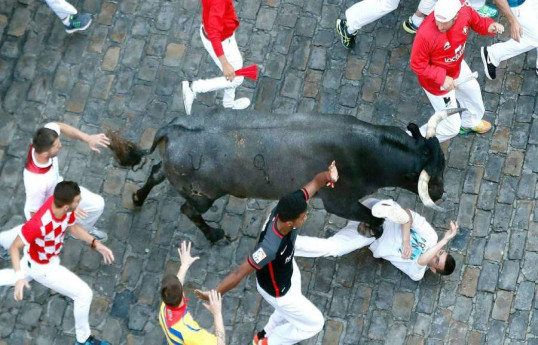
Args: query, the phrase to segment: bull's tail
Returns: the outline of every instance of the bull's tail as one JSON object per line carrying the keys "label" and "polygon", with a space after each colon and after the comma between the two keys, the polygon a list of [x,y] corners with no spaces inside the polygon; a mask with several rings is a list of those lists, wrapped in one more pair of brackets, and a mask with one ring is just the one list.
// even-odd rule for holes
{"label": "bull's tail", "polygon": [[152,146],[149,150],[145,149],[141,149],[138,145],[121,137],[119,131],[108,130],[106,134],[110,141],[110,145],[109,147],[112,151],[116,160],[121,166],[134,168],[140,164],[143,157],[154,152],[155,149],[161,140],[167,140],[167,131],[162,127],[156,134]]}

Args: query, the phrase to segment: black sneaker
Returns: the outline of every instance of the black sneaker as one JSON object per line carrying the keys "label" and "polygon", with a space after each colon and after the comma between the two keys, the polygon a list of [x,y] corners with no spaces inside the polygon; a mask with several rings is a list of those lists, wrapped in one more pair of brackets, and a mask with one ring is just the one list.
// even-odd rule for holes
{"label": "black sneaker", "polygon": [[412,34],[416,34],[418,27],[414,24],[412,20],[412,16],[411,16],[405,21],[404,21],[402,25],[405,32]]}
{"label": "black sneaker", "polygon": [[103,341],[97,339],[92,336],[90,336],[84,343],[76,342],[76,345],[110,345],[110,343]]}
{"label": "black sneaker", "polygon": [[349,34],[347,28],[348,28],[347,23],[347,21],[345,20],[338,19],[336,22],[336,30],[339,35],[340,35],[343,46],[349,49],[350,49],[354,46],[355,42],[354,40],[356,35],[357,35],[357,31],[352,34]]}
{"label": "black sneaker", "polygon": [[481,52],[481,57],[483,62],[485,74],[488,79],[493,80],[496,78],[496,68],[489,58],[489,53],[488,55],[487,47],[482,47],[480,48]]}
{"label": "black sneaker", "polygon": [[87,29],[90,25],[92,21],[92,19],[91,15],[86,13],[87,14],[75,14],[70,16],[69,20],[69,24],[67,25],[64,24],[65,29],[67,33],[72,33],[76,31],[82,31]]}

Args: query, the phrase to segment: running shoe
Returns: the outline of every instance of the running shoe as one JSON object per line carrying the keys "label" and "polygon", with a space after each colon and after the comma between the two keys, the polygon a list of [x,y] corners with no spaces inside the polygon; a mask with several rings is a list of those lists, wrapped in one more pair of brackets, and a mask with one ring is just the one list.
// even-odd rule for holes
{"label": "running shoe", "polygon": [[416,34],[418,27],[414,24],[412,20],[412,16],[410,16],[407,20],[402,23],[403,29],[408,33],[412,34]]}
{"label": "running shoe", "polygon": [[460,134],[467,134],[471,132],[475,132],[481,134],[487,133],[492,128],[491,123],[485,120],[481,120],[481,122],[476,126],[470,128],[468,127],[461,127],[459,133]]}
{"label": "running shoe", "polygon": [[86,30],[90,25],[92,21],[92,18],[90,14],[84,13],[86,14],[75,14],[70,16],[69,19],[69,24],[66,25],[64,24],[65,29],[67,33],[73,33],[73,32]]}
{"label": "running shoe", "polygon": [[347,21],[344,19],[338,19],[336,22],[336,30],[337,32],[340,36],[342,44],[344,47],[349,49],[353,48],[353,47],[355,43],[354,39],[358,32],[359,31],[355,31],[353,34],[349,34],[348,31]]}
{"label": "running shoe", "polygon": [[399,224],[404,224],[409,222],[409,216],[405,210],[398,204],[394,200],[390,199],[386,199],[378,202],[372,207],[372,214],[374,217],[387,219]]}
{"label": "running shoe", "polygon": [[496,66],[491,62],[487,48],[488,47],[482,47],[480,48],[481,54],[481,56],[484,67],[485,74],[488,79],[493,80],[496,78]]}

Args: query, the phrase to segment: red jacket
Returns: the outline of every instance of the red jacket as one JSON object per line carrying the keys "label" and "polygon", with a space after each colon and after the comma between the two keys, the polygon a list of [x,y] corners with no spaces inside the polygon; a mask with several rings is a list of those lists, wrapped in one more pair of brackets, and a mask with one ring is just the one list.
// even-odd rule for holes
{"label": "red jacket", "polygon": [[482,35],[495,35],[488,33],[488,28],[494,21],[489,18],[483,18],[474,10],[470,7],[463,5],[453,26],[445,33],[440,32],[435,23],[434,13],[431,13],[420,26],[413,44],[410,61],[411,68],[417,75],[420,85],[430,93],[436,95],[443,95],[449,92],[440,90],[440,88],[443,84],[447,75],[455,79],[459,76],[462,62],[464,56],[466,40],[467,40],[470,28]]}
{"label": "red jacket", "polygon": [[201,0],[203,12],[202,13],[202,23],[208,38],[212,45],[217,57],[223,55],[222,41],[231,36],[239,25],[239,23],[233,5],[232,0]]}

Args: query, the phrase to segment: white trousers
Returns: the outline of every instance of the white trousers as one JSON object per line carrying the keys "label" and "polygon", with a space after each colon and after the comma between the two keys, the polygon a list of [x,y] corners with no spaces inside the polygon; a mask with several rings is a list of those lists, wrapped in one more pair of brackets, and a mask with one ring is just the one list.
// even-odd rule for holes
{"label": "white trousers", "polygon": [[[80,187],[81,193],[81,200],[79,206],[82,210],[86,211],[87,217],[83,219],[77,217],[76,223],[84,227],[87,231],[91,231],[104,210],[105,203],[103,197],[90,191],[83,187]],[[31,219],[30,213],[26,210],[24,212],[27,220]]]}
{"label": "white trousers", "polygon": [[[236,77],[231,81],[227,81],[224,76],[210,79],[203,79],[197,80],[192,83],[192,90],[196,93],[205,93],[220,90],[224,90],[223,101],[223,107],[232,107],[235,99],[235,89],[242,84],[244,77]],[[234,33],[232,36],[222,41],[222,46],[224,54],[229,62],[235,70],[242,68],[243,64],[243,59],[239,50]],[[222,71],[222,65],[219,59],[216,55],[210,41],[205,36],[203,32],[203,25],[200,28],[200,34],[203,45],[220,70]]]}
{"label": "white trousers", "polygon": [[520,42],[510,39],[504,42],[498,43],[488,47],[488,54],[493,64],[497,66],[503,61],[538,47],[538,0],[526,0],[521,6],[511,8],[511,10],[521,26],[523,32],[520,38]]}
{"label": "white trousers", "polygon": [[[461,114],[455,114],[451,115],[446,119],[440,122],[437,128],[436,136],[441,143],[454,137],[459,133],[460,127],[473,127],[479,124],[485,112],[485,108],[483,102],[479,83],[475,78],[469,81],[460,85],[454,90],[445,95],[439,96],[434,95],[425,90],[431,104],[435,111],[439,111],[448,108],[453,108],[457,107],[456,99],[462,108],[468,109]],[[461,66],[461,70],[459,78],[468,75],[472,73],[469,67],[463,59]],[[426,135],[427,124],[420,127],[421,134],[424,136]]]}
{"label": "white trousers", "polygon": [[293,271],[291,287],[285,295],[277,298],[270,295],[257,284],[257,289],[262,296],[275,310],[269,319],[264,329],[268,340],[268,345],[292,345],[314,336],[322,330],[324,323],[324,319],[322,313],[301,293],[301,278],[299,269],[294,259],[293,261]]}
{"label": "white trousers", "polygon": [[67,17],[69,16],[77,13],[77,11],[71,4],[64,0],[46,0],[46,1],[48,5],[51,9],[62,21]]}
{"label": "white trousers", "polygon": [[[90,288],[85,282],[72,272],[63,266],[60,265],[60,261],[57,257],[48,264],[42,265],[35,263],[25,254],[21,260],[21,269],[28,281],[35,280],[46,287],[72,299],[74,302],[74,314],[76,338],[78,342],[84,342],[91,334],[88,318],[93,294]],[[0,272],[0,286],[15,286],[16,280],[14,269],[2,269]],[[31,268],[27,263],[31,262]]]}
{"label": "white trousers", "polygon": [[393,11],[398,7],[400,0],[363,0],[353,5],[346,10],[345,14],[349,31],[350,33],[360,29],[364,26],[377,20],[387,14]]}

